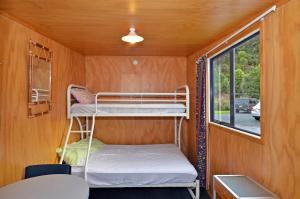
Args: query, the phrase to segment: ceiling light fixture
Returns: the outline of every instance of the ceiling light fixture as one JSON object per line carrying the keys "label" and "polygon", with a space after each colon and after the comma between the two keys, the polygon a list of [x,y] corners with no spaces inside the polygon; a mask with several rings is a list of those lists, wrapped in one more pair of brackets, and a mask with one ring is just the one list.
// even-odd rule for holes
{"label": "ceiling light fixture", "polygon": [[129,30],[129,34],[125,36],[122,37],[122,41],[127,42],[133,44],[138,42],[142,42],[144,39],[144,38],[136,34],[135,29],[136,28],[130,28]]}

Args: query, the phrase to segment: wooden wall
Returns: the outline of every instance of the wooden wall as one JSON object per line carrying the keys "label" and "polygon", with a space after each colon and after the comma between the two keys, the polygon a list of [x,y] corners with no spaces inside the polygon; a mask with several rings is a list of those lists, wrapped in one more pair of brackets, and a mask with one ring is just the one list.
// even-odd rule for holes
{"label": "wooden wall", "polygon": [[[186,85],[186,57],[164,57],[138,56],[134,57],[130,56],[86,56],[86,86],[93,91],[112,91],[135,92],[173,92],[177,86]],[[171,143],[174,141],[173,126],[173,119],[149,118],[150,119],[140,118],[123,118],[119,119],[111,118],[102,118],[97,120],[95,129],[96,136],[106,143],[117,144],[139,144],[162,143]],[[138,61],[137,65],[132,64],[134,60]],[[183,143],[186,135],[183,132]]]}
{"label": "wooden wall", "polygon": [[196,80],[197,70],[196,66],[197,56],[191,56],[193,57],[188,57],[187,62],[187,82],[190,89],[190,98],[191,96],[190,105],[190,118],[187,122],[188,129],[187,130],[188,138],[187,136],[188,150],[188,157],[191,162],[195,165],[197,160],[196,155],[197,154],[196,145],[197,138],[196,137]]}
{"label": "wooden wall", "polygon": [[[68,84],[72,82],[80,84],[85,84],[85,76],[84,57],[80,54],[73,51],[41,35],[6,17],[0,15],[0,25],[1,29],[0,34],[0,123],[0,186],[19,180],[23,177],[24,167],[29,164],[48,163],[54,163],[56,159],[55,149],[60,145],[63,135],[66,131],[66,89]],[[30,38],[45,45],[53,50],[52,81],[52,104],[53,109],[50,114],[32,119],[28,119],[27,114],[27,86],[28,72],[27,59],[29,43]]]}
{"label": "wooden wall", "polygon": [[[262,55],[262,95],[264,100],[262,110],[262,132],[264,136],[263,142],[259,142],[249,139],[234,132],[211,124],[209,127],[210,163],[210,179],[213,174],[245,174],[250,176],[264,185],[283,199],[293,199],[300,198],[300,135],[299,131],[300,127],[300,49],[300,0],[290,0],[285,4],[278,8],[276,12],[269,15],[262,23],[263,50]],[[199,55],[206,51],[204,49],[188,57],[188,70],[194,70],[195,66],[194,62]],[[195,74],[192,72],[188,74],[188,82],[192,81],[194,85]],[[188,140],[193,140],[195,135],[195,128],[191,127],[189,135],[193,136]],[[192,155],[196,150],[194,145]]]}

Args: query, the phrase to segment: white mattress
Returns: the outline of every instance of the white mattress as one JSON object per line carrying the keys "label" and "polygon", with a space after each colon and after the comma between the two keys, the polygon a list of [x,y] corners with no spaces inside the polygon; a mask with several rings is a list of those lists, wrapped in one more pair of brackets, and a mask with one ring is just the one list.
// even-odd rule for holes
{"label": "white mattress", "polygon": [[[134,186],[149,185],[181,183],[190,183],[194,182],[197,176],[197,172],[177,146],[173,144],[158,144],[156,145],[106,145],[101,149],[91,155],[89,160],[87,177],[89,185],[94,186],[110,186],[114,185]],[[83,176],[83,167],[77,166],[72,166],[72,174],[80,176]]]}
{"label": "white mattress", "polygon": [[[97,113],[98,115],[110,113],[120,113],[118,114],[126,113],[130,114],[131,113],[162,113],[184,113],[185,111],[185,105],[183,104],[178,103],[160,104],[122,104],[118,103],[120,104],[98,104],[97,107]],[[71,106],[71,114],[79,114],[90,115],[94,113],[95,113],[96,105],[94,104],[82,104],[76,103]]]}

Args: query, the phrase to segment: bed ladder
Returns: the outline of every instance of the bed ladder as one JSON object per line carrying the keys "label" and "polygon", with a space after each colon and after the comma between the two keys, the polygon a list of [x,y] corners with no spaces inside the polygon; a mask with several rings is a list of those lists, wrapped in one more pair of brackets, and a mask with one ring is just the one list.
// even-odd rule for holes
{"label": "bed ladder", "polygon": [[[91,127],[89,130],[88,119],[90,118],[86,117],[85,124],[83,126],[79,117],[73,116],[70,117],[70,122],[67,134],[64,145],[62,154],[59,163],[62,164],[64,159],[65,153],[68,146],[66,145],[69,143],[69,139],[71,134],[76,134],[80,133],[82,140],[84,137],[84,132],[87,138],[89,135],[89,140],[88,147],[83,147],[80,149],[86,149],[87,151],[87,153],[84,168],[84,178],[86,181],[87,177],[87,169],[88,161],[90,153],[90,149],[91,147],[94,130],[95,122],[95,114],[93,114]],[[75,117],[79,125],[79,130],[72,130],[74,118]],[[85,127],[85,130],[83,130],[83,127]]]}
{"label": "bed ladder", "polygon": [[180,117],[178,122],[178,117],[174,117],[174,140],[175,146],[176,144],[181,151],[181,137],[182,125],[183,119],[186,117]]}

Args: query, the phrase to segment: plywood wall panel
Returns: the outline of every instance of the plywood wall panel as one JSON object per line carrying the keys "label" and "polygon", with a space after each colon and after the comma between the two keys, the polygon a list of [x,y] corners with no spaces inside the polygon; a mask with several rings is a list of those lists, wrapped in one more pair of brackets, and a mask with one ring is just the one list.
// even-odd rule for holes
{"label": "plywood wall panel", "polygon": [[197,154],[196,145],[196,140],[197,142],[196,133],[196,83],[197,70],[196,65],[196,57],[190,58],[192,57],[188,57],[187,64],[187,83],[190,89],[190,118],[187,122],[188,127],[187,132],[188,130],[188,138],[187,140],[188,144],[189,156],[190,162],[191,160],[195,166],[196,164],[196,152]]}
{"label": "plywood wall panel", "polygon": [[[53,163],[57,160],[55,150],[60,144],[67,127],[66,112],[66,93],[67,85],[72,82],[80,84],[85,84],[85,78],[84,57],[80,54],[73,51],[5,17],[0,15],[0,25],[1,29],[0,34],[0,61],[1,65],[0,82],[0,168],[0,186],[19,180],[23,177],[24,167],[31,164],[48,163]],[[28,71],[27,61],[29,42],[30,38],[45,45],[53,50],[52,73],[52,102],[53,108],[50,114],[40,117],[29,119],[27,115]]]}
{"label": "plywood wall panel", "polygon": [[[299,26],[300,22],[300,0],[290,0],[281,5],[276,12],[268,15],[262,23],[262,32],[261,34],[263,47],[262,58],[262,76],[261,81],[263,102],[262,111],[262,124],[263,142],[258,142],[218,126],[209,124],[210,166],[210,180],[214,174],[243,174],[248,175],[264,185],[283,199],[293,199],[300,198],[300,138],[299,134],[300,124],[300,108],[299,104],[300,100],[300,30]],[[188,68],[195,68],[194,62],[198,56],[202,54],[213,45],[213,44],[204,49],[195,53],[188,58]],[[190,131],[188,135],[194,135],[195,127],[189,127]],[[188,79],[195,79],[195,74],[188,74]],[[195,139],[189,137],[189,141]]]}
{"label": "plywood wall panel", "polygon": [[[103,91],[108,90],[106,91],[140,92],[167,92],[165,91],[173,92],[177,86],[186,85],[186,57],[156,57],[138,56],[134,57],[128,56],[86,56],[86,73],[87,87],[94,91],[100,90]],[[138,61],[137,65],[132,64],[134,60]]]}
{"label": "plywood wall panel", "polygon": [[[100,91],[145,92],[174,92],[176,87],[186,84],[186,57],[169,57],[135,56],[86,56],[86,84],[88,88],[95,92]],[[114,118],[102,118],[97,120],[95,130],[95,136],[107,143],[116,144],[142,144],[165,143],[170,143],[174,142],[173,125],[173,119],[151,118],[122,118],[118,119]],[[187,148],[186,139],[186,134],[183,133],[183,143]],[[134,60],[138,61],[137,65],[132,64]],[[188,151],[185,147],[183,151]],[[185,130],[186,125],[182,126]]]}

